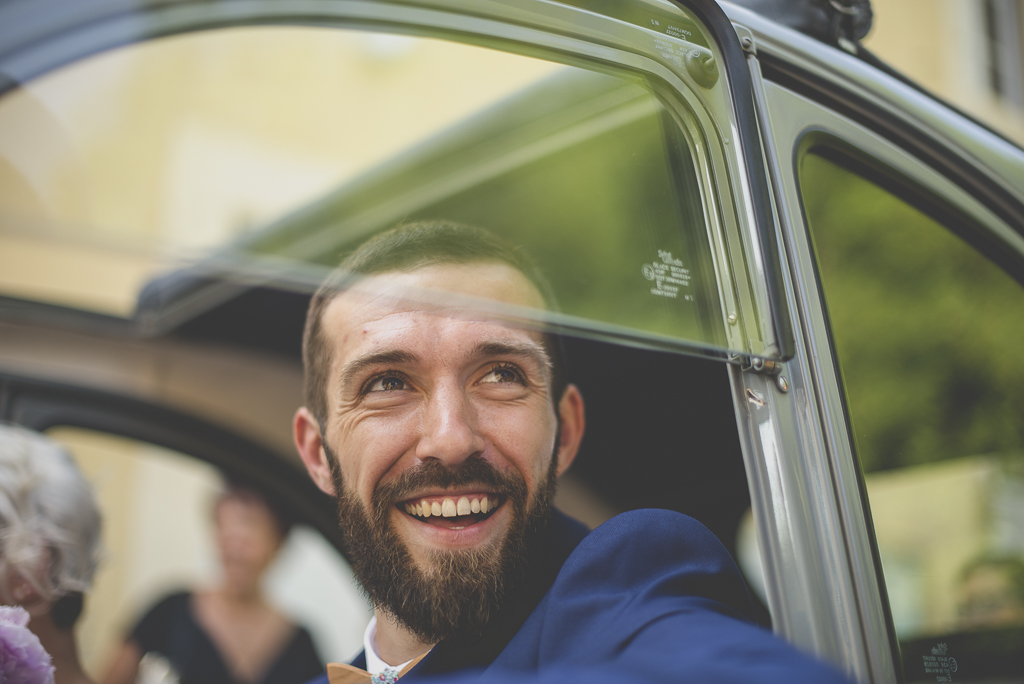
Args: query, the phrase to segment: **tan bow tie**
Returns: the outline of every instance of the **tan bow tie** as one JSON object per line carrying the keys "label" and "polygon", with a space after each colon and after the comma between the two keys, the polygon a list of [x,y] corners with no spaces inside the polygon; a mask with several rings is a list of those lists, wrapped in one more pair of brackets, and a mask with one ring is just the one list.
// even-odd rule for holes
{"label": "tan bow tie", "polygon": [[[371,674],[364,670],[347,664],[339,663],[328,663],[326,669],[330,684],[370,684],[377,681],[389,681],[383,677],[376,681]],[[397,678],[404,675],[422,660],[426,653],[424,653],[411,661],[397,673]]]}

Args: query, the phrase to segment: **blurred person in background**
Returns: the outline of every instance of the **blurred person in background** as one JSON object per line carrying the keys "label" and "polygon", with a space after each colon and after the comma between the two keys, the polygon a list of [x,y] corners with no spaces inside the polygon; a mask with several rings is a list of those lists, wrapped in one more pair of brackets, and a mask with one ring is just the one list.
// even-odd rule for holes
{"label": "blurred person in background", "polygon": [[295,624],[269,604],[262,594],[261,581],[287,536],[290,526],[258,492],[239,484],[230,484],[214,504],[216,542],[223,569],[223,581],[213,590],[174,593],[160,600],[139,620],[115,658],[104,680],[104,684],[129,684],[137,679],[141,660],[148,654],[161,655],[171,674],[162,678],[187,684],[211,683],[224,684],[291,684],[307,680],[323,672],[323,664],[306,629]]}
{"label": "blurred person in background", "polygon": [[985,554],[968,563],[962,571],[959,596],[960,627],[969,630],[1000,628],[1024,625],[1024,559],[1011,555]]}
{"label": "blurred person in background", "polygon": [[74,626],[83,609],[84,593],[90,588],[99,556],[101,519],[92,490],[68,453],[56,443],[37,433],[14,425],[0,424],[0,603],[23,607],[30,616],[29,627],[52,658],[55,684],[87,684],[91,681],[83,672],[78,655]]}

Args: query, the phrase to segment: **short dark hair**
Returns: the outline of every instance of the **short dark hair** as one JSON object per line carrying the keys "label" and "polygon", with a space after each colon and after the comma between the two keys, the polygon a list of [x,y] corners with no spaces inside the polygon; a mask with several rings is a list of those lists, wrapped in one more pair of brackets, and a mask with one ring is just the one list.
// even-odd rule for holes
{"label": "short dark hair", "polygon": [[[537,288],[549,310],[557,309],[553,292],[546,278],[526,252],[507,243],[492,233],[481,228],[447,221],[422,221],[400,225],[372,237],[346,256],[313,295],[307,313],[303,338],[303,352],[305,404],[323,428],[327,413],[326,396],[328,371],[331,361],[329,347],[323,337],[322,320],[324,312],[336,295],[344,290],[354,275],[368,275],[394,271],[408,272],[433,265],[497,262],[507,264],[521,273]],[[545,334],[544,344],[552,363],[551,389],[553,401],[557,402],[565,388],[560,340]]]}
{"label": "short dark hair", "polygon": [[220,505],[226,501],[232,500],[251,505],[263,506],[270,514],[274,525],[282,543],[287,539],[291,530],[296,523],[296,518],[292,511],[275,498],[268,495],[248,480],[222,473],[224,480],[224,487],[212,503],[212,512],[215,519],[218,513]]}

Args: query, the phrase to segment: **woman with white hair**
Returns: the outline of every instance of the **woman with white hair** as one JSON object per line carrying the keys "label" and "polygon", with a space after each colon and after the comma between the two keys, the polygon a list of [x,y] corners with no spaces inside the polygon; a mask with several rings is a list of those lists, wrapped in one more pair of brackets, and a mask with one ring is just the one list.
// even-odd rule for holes
{"label": "woman with white hair", "polygon": [[90,587],[96,567],[100,544],[100,515],[91,489],[69,454],[56,443],[37,433],[14,425],[0,424],[0,603],[23,607],[30,615],[29,629],[37,635],[42,645],[52,657],[55,684],[90,683],[80,666],[73,627],[83,608],[83,594]]}

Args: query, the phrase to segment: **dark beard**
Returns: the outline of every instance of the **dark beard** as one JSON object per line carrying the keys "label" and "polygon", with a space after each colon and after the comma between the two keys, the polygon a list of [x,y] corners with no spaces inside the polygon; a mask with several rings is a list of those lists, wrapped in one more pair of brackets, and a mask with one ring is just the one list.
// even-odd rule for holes
{"label": "dark beard", "polygon": [[[389,613],[425,643],[437,643],[448,638],[477,636],[503,613],[522,590],[539,538],[550,520],[557,481],[557,460],[553,453],[547,477],[538,489],[532,506],[527,510],[527,486],[520,476],[502,472],[480,457],[470,457],[457,468],[451,469],[432,459],[375,489],[372,499],[372,516],[368,514],[355,495],[344,487],[337,459],[324,442],[337,498],[340,523],[353,573],[376,608]],[[450,488],[471,485],[502,495],[512,514],[507,535],[494,546],[465,551],[434,551],[427,560],[428,569],[420,570],[389,519],[397,504],[426,487]]]}

